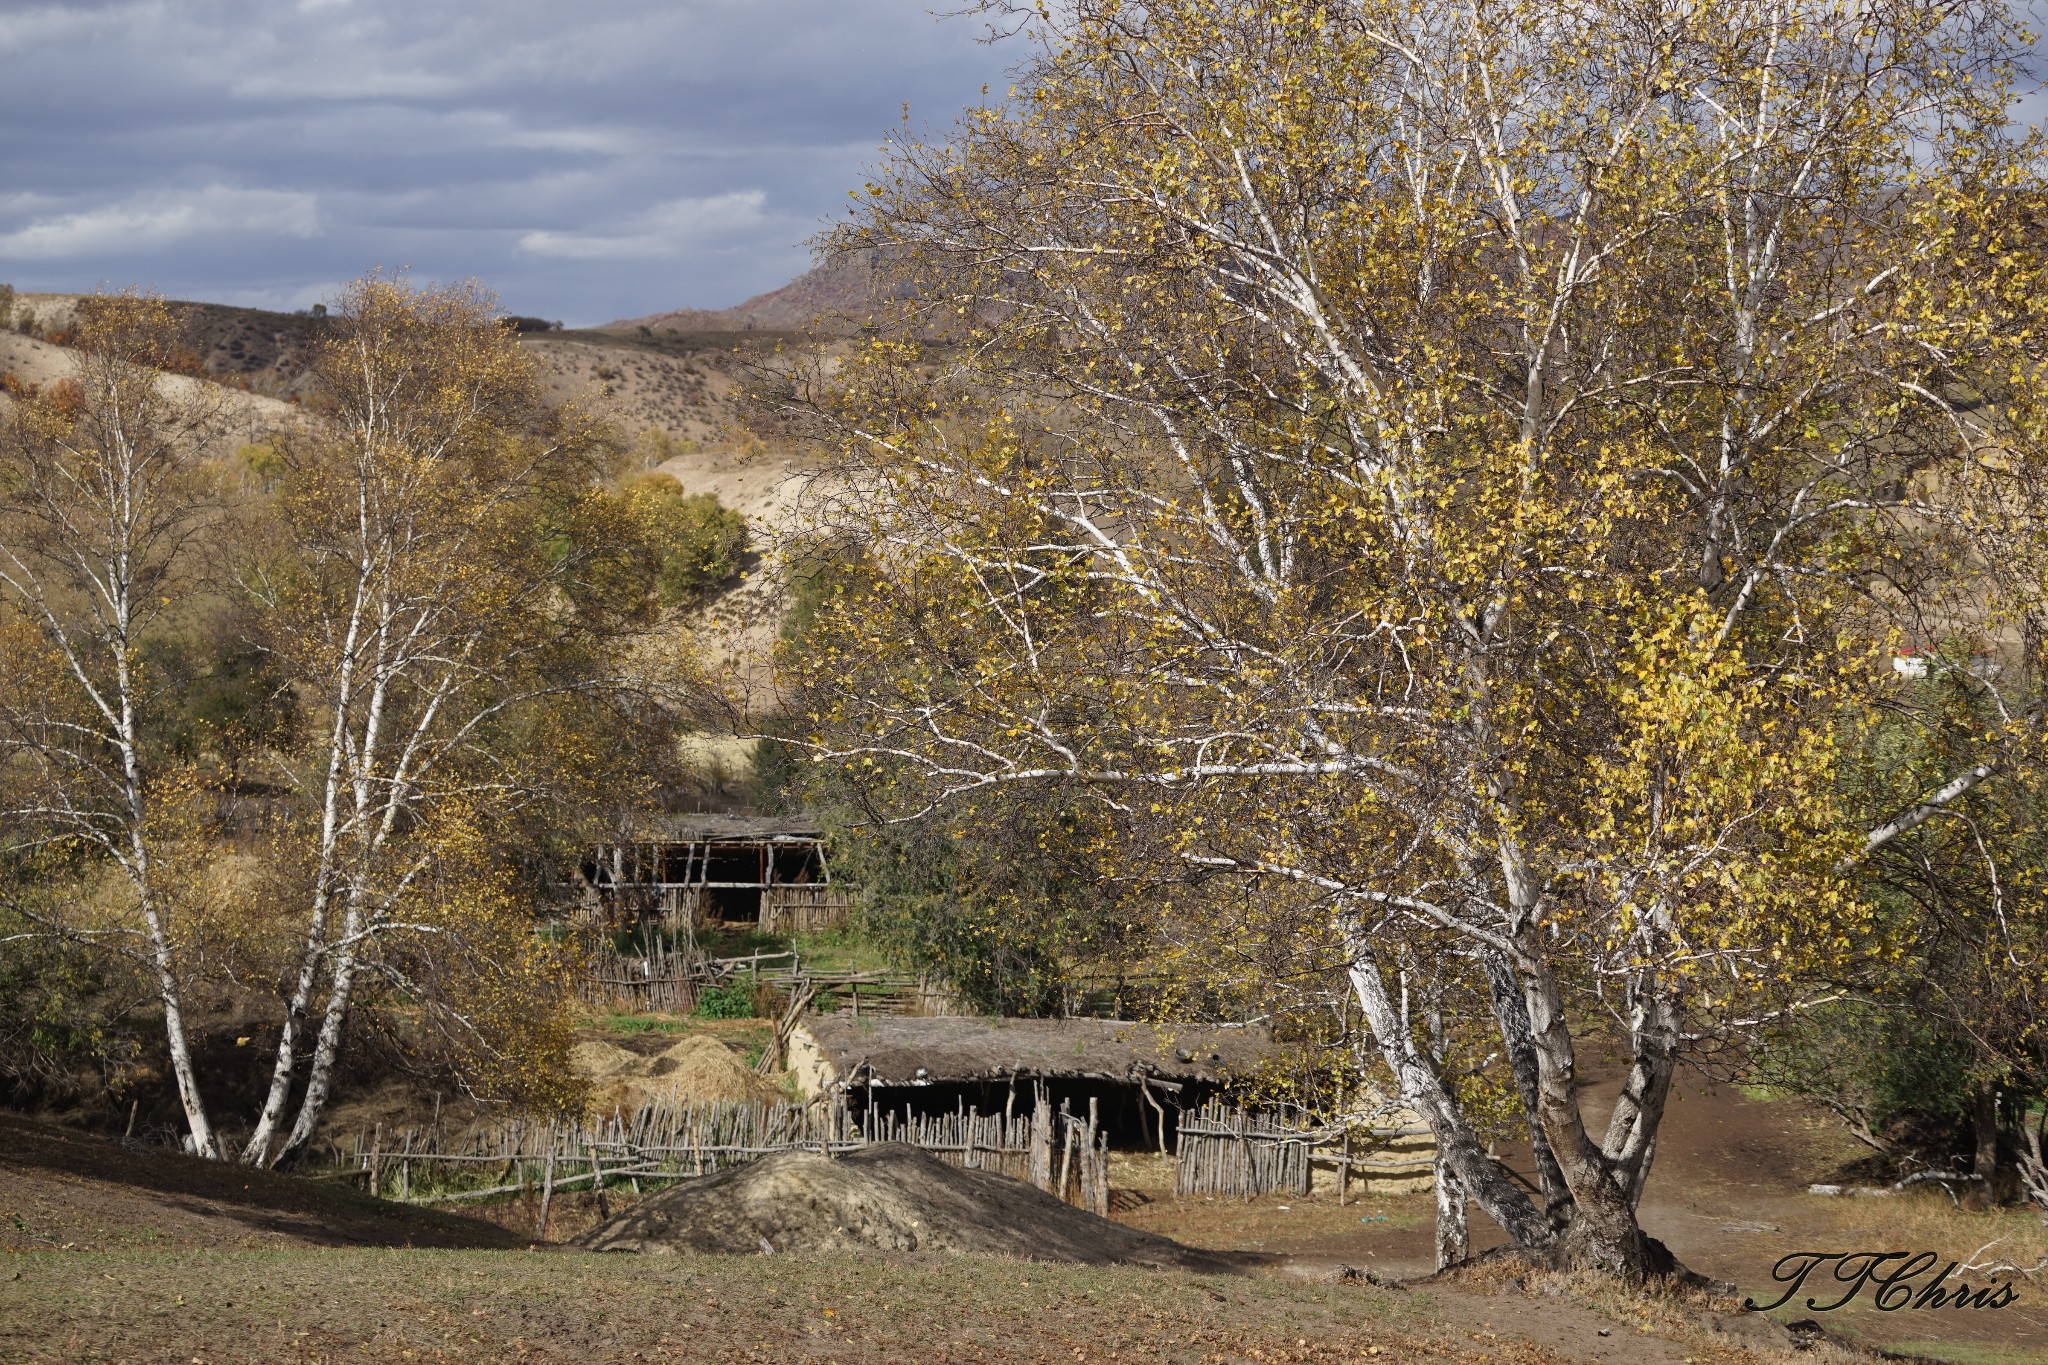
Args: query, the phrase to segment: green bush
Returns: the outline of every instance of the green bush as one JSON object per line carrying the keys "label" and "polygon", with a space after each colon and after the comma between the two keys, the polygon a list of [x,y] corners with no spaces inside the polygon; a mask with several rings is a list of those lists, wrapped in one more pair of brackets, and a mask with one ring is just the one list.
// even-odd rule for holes
{"label": "green bush", "polygon": [[630,479],[617,490],[593,490],[572,504],[550,509],[536,528],[544,554],[566,570],[564,588],[580,609],[635,620],[650,620],[660,609],[687,606],[703,600],[739,580],[749,546],[746,520],[709,493],[688,494],[670,477],[649,473]]}
{"label": "green bush", "polygon": [[638,528],[656,563],[655,584],[657,595],[664,606],[684,605],[740,577],[749,538],[744,518],[709,493],[687,494],[673,478],[650,474],[631,481],[624,492]]}
{"label": "green bush", "polygon": [[755,1017],[754,1000],[754,989],[751,983],[741,980],[708,989],[700,993],[693,1013],[695,1017],[711,1019],[734,1019]]}

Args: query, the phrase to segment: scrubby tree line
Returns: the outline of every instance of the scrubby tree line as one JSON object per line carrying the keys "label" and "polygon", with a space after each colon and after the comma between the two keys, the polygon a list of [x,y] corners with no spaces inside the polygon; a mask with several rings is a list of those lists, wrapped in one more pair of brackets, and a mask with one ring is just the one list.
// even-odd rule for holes
{"label": "scrubby tree line", "polygon": [[[151,1021],[191,1151],[258,1164],[290,1163],[318,1131],[350,1042],[374,1027],[482,1094],[544,1108],[565,1101],[563,954],[533,931],[541,879],[580,829],[672,781],[676,715],[663,699],[681,649],[648,646],[665,613],[737,575],[746,532],[736,515],[663,479],[618,479],[619,441],[595,422],[546,402],[536,373],[483,294],[373,277],[349,288],[317,350],[314,397],[289,424],[252,447],[224,442],[220,391],[164,374],[177,334],[165,304],[136,294],[90,298],[77,310],[75,376],[14,402],[0,439],[0,990],[15,1082],[112,1038],[110,1010]],[[239,1085],[254,1101],[224,1128],[220,1097]]]}
{"label": "scrubby tree line", "polygon": [[[2027,38],[1998,3],[1345,0],[1250,7],[1078,0],[1037,11],[992,4],[1034,44],[1009,104],[973,112],[947,140],[898,145],[835,245],[904,262],[925,287],[839,367],[789,365],[775,391],[842,460],[833,531],[859,563],[790,670],[806,755],[883,819],[911,822],[996,803],[1087,806],[1103,874],[1139,882],[1154,931],[1278,996],[1344,993],[1389,1088],[1435,1131],[1445,1176],[1530,1253],[1641,1277],[1670,1265],[1635,1217],[1679,1063],[1751,1056],[1774,1031],[1856,1000],[1895,1019],[1940,994],[1940,1022],[1972,1059],[1958,1084],[2002,1109],[2007,1148],[2043,1076],[2042,920],[2032,819],[2047,581],[2040,136],[2008,121]],[[1589,1123],[1578,1082],[1586,1048],[1615,1044],[1626,1082],[1604,1127]],[[1509,1133],[1533,1147],[1533,1189],[1488,1154]]]}

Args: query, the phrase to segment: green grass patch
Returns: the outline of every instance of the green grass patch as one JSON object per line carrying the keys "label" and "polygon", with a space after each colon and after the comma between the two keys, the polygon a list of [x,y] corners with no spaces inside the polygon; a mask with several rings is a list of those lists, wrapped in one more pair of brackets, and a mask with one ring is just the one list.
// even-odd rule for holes
{"label": "green grass patch", "polygon": [[691,1031],[690,1020],[654,1015],[610,1014],[599,1021],[599,1027],[609,1032],[626,1035],[650,1034],[684,1034]]}
{"label": "green grass patch", "polygon": [[885,973],[902,971],[901,965],[893,961],[880,945],[865,937],[848,925],[821,933],[792,936],[788,943],[800,954],[806,969],[824,972],[852,971]]}
{"label": "green grass patch", "polygon": [[743,977],[727,984],[700,991],[694,1012],[695,1017],[707,1019],[739,1019],[755,1017],[755,985],[749,980]]}
{"label": "green grass patch", "polygon": [[699,951],[709,957],[728,957],[788,951],[790,942],[782,935],[762,932],[757,926],[742,925],[729,928],[700,928],[695,932]]}

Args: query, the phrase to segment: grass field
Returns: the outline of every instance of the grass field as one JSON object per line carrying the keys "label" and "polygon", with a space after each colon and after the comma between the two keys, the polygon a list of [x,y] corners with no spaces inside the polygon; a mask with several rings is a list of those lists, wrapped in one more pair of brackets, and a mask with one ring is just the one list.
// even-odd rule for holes
{"label": "grass field", "polygon": [[0,1261],[0,1358],[12,1362],[238,1362],[771,1361],[905,1362],[1482,1360],[1517,1365],[1561,1359],[1534,1347],[1448,1337],[1431,1322],[1427,1297],[1352,1285],[1313,1285],[945,1257],[788,1258],[608,1257],[561,1252],[459,1252],[381,1249],[196,1252],[111,1251],[20,1255]]}

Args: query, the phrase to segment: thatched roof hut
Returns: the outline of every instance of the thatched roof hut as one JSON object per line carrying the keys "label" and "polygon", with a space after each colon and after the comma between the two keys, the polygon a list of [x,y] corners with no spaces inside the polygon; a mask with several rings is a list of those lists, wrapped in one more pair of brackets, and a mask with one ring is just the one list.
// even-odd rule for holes
{"label": "thatched roof hut", "polygon": [[1032,1081],[1081,1081],[1136,1086],[1144,1082],[1170,1094],[1191,1086],[1211,1091],[1254,1071],[1273,1048],[1269,1031],[1257,1026],[1161,1025],[1098,1019],[1019,1019],[819,1016],[804,1021],[791,1039],[791,1064],[800,1083],[812,1095],[832,1090],[940,1086],[1003,1086]]}

